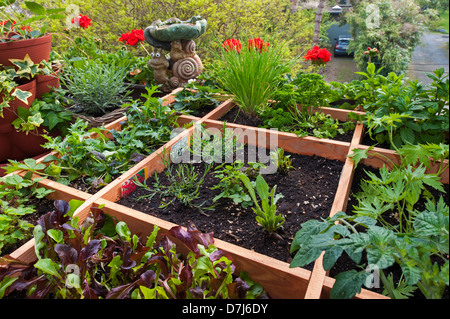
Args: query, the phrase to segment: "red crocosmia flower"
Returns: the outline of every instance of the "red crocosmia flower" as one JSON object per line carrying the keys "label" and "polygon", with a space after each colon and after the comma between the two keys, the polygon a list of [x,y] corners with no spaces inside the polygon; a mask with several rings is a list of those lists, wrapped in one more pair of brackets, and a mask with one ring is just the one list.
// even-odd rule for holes
{"label": "red crocosmia flower", "polygon": [[146,41],[145,40],[144,34],[142,29],[137,29],[139,30],[132,30],[131,32],[122,34],[122,35],[118,40],[122,42],[131,46],[135,46],[138,42],[142,41]]}
{"label": "red crocosmia flower", "polygon": [[72,19],[72,24],[75,24],[82,28],[87,29],[91,24],[91,20],[89,17],[80,14],[78,17]]}
{"label": "red crocosmia flower", "polygon": [[264,41],[260,38],[253,38],[255,39],[250,39],[248,40],[248,44],[249,52],[250,52],[255,49],[256,50],[260,53],[270,45],[270,43]]}
{"label": "red crocosmia flower", "polygon": [[331,53],[325,48],[320,49],[317,45],[315,47],[308,51],[304,58],[305,61],[310,60],[314,64],[321,65],[325,64],[330,61],[331,57]]}
{"label": "red crocosmia flower", "polygon": [[233,51],[240,53],[241,51],[242,46],[239,40],[235,39],[229,39],[225,41],[224,41],[222,45],[226,52]]}
{"label": "red crocosmia flower", "polygon": [[31,32],[31,30],[30,26],[23,26],[19,29],[24,30]]}

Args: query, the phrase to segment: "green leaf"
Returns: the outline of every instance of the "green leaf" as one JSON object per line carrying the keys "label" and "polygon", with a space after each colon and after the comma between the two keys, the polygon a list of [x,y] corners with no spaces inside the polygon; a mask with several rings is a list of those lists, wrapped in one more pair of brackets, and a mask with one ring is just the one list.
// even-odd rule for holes
{"label": "green leaf", "polygon": [[18,277],[12,278],[6,275],[2,281],[0,283],[0,299],[2,299],[5,293],[7,288],[12,285],[12,283],[18,279]]}
{"label": "green leaf", "polygon": [[47,232],[48,236],[53,239],[56,243],[62,243],[63,241],[63,236],[64,236],[62,231],[61,230],[53,229],[49,229]]}
{"label": "green leaf", "polygon": [[341,247],[335,246],[326,251],[323,258],[323,264],[324,270],[328,271],[329,270],[333,267],[337,260],[342,254],[343,250],[344,251]]}
{"label": "green leaf", "polygon": [[335,277],[336,280],[334,285],[330,292],[330,298],[335,299],[348,299],[353,298],[356,294],[361,292],[361,288],[363,284],[364,284],[369,273],[364,271],[358,272],[354,270],[344,272],[340,273]]}
{"label": "green leaf", "polygon": [[122,239],[127,241],[131,242],[131,232],[128,227],[126,223],[121,221],[117,223],[116,228],[117,233],[121,236]]}
{"label": "green leaf", "polygon": [[401,138],[405,145],[406,144],[414,144],[415,142],[415,136],[414,131],[410,128],[406,127],[402,127],[400,130],[400,134]]}
{"label": "green leaf", "polygon": [[294,257],[291,262],[289,268],[300,267],[304,267],[304,266],[309,264],[317,259],[321,254],[323,250],[319,248],[314,247],[307,245],[306,245],[299,249]]}
{"label": "green leaf", "polygon": [[32,93],[28,91],[24,91],[19,89],[17,89],[10,95],[17,98],[21,101],[27,105],[29,105],[28,98],[30,98],[32,95]]}
{"label": "green leaf", "polygon": [[355,170],[356,168],[356,167],[362,159],[366,159],[368,156],[368,152],[374,148],[374,146],[370,146],[370,147],[364,150],[362,149],[358,149],[356,148],[351,151],[354,153],[347,155],[347,156],[353,160],[355,164],[354,167]]}
{"label": "green leaf", "polygon": [[59,265],[54,262],[49,258],[45,258],[43,259],[39,259],[34,265],[34,267],[39,269],[45,273],[56,277],[61,280],[62,280],[62,278],[60,274],[58,272],[59,267],[60,269],[60,265]]}
{"label": "green leaf", "polygon": [[449,217],[441,213],[431,212],[425,211],[416,216],[414,223],[414,229],[422,235],[420,236],[436,236],[447,233],[447,237],[448,234]]}
{"label": "green leaf", "polygon": [[46,13],[46,9],[41,5],[35,2],[25,1],[25,4],[28,9],[32,12],[37,15],[45,15]]}

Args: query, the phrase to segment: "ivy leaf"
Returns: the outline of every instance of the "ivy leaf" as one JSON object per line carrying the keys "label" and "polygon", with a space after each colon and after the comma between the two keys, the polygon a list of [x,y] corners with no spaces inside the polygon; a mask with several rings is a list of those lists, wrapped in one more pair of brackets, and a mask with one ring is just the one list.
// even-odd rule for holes
{"label": "ivy leaf", "polygon": [[17,98],[21,101],[27,105],[29,104],[28,99],[29,98],[32,96],[32,93],[28,91],[24,91],[19,89],[17,89],[10,95]]}

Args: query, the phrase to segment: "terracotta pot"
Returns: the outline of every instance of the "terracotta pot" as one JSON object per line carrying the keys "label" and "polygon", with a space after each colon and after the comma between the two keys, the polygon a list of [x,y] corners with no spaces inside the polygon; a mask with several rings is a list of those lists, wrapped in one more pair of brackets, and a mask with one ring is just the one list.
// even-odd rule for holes
{"label": "terracotta pot", "polygon": [[[16,144],[15,137],[12,133],[15,132],[15,128],[10,123],[17,118],[15,114],[19,106],[23,107],[28,109],[31,105],[35,98],[36,94],[36,80],[34,79],[27,83],[20,85],[16,88],[25,91],[31,92],[32,96],[28,100],[28,105],[21,101],[17,99],[12,100],[9,107],[3,109],[3,117],[0,117],[0,134],[1,138],[0,149],[0,163],[6,162],[9,159],[15,159],[20,158],[21,154],[20,150],[14,150]],[[3,99],[0,95],[0,103]]]}
{"label": "terracotta pot", "polygon": [[58,88],[60,83],[59,74],[61,67],[59,66],[53,66],[53,69],[54,73],[50,75],[37,75],[36,80],[37,78],[36,96],[37,100],[41,98],[42,94],[50,92],[52,88]]}
{"label": "terracotta pot", "polygon": [[0,64],[3,64],[5,66],[14,66],[8,59],[24,59],[27,53],[31,59],[34,63],[39,63],[43,60],[48,61],[50,55],[51,47],[51,41],[52,37],[50,34],[37,38],[20,40],[9,42],[0,43]]}

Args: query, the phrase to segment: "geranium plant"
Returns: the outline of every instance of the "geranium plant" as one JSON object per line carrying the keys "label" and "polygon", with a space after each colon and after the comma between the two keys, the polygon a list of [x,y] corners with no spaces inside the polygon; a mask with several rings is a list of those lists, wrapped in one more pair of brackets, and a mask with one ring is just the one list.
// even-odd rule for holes
{"label": "geranium plant", "polygon": [[310,60],[314,67],[322,67],[326,65],[331,59],[331,53],[325,48],[319,48],[317,45],[307,52],[308,53],[304,56],[304,60],[306,61]]}
{"label": "geranium plant", "polygon": [[[125,46],[126,50],[128,46],[132,47],[136,47],[138,45],[146,52],[147,56],[152,56],[146,48],[143,43],[145,40],[144,33],[142,29],[133,29],[127,33],[123,33],[118,40],[127,46]],[[147,63],[131,71],[129,75],[135,76],[145,83],[150,82],[153,75],[153,70],[149,67]]]}
{"label": "geranium plant", "polygon": [[[27,9],[35,15],[29,18],[22,12],[18,11],[14,5],[17,0],[2,0],[0,3],[0,42],[7,42],[40,37],[46,34],[49,23],[52,20],[64,19],[65,15],[61,14],[65,9],[56,8],[54,9],[47,9],[41,5],[35,2],[25,1],[24,3]],[[42,23],[37,24],[38,21]]]}

